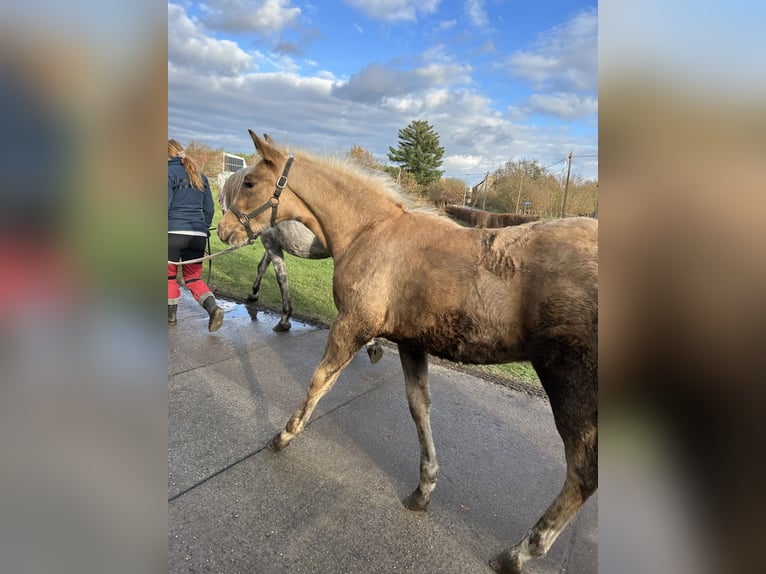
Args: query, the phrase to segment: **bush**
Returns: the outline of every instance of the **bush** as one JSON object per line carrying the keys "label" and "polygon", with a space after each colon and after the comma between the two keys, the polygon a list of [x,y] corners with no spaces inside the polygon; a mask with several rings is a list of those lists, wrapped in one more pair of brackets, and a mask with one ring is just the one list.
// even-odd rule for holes
{"label": "bush", "polygon": [[481,228],[495,228],[513,226],[535,221],[542,219],[536,215],[527,215],[512,213],[495,213],[481,210],[458,206],[447,206],[445,210],[447,214],[474,227]]}

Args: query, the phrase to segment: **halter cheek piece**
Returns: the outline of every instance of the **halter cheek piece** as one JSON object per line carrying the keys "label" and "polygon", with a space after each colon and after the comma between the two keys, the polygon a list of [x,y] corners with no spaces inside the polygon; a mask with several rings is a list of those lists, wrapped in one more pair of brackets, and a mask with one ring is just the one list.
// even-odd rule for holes
{"label": "halter cheek piece", "polygon": [[292,154],[288,159],[281,176],[277,179],[275,190],[271,198],[265,203],[250,213],[244,214],[233,206],[229,206],[229,210],[236,216],[244,228],[250,241],[254,241],[260,234],[254,234],[250,226],[250,220],[265,211],[270,207],[272,210],[270,224],[271,228],[276,224],[277,210],[278,208],[280,195],[287,184],[287,177],[294,159]]}

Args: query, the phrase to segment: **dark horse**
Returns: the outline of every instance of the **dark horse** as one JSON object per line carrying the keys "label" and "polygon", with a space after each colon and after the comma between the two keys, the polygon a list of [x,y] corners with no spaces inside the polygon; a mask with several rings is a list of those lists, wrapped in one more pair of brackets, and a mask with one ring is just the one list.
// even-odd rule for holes
{"label": "dark horse", "polygon": [[[260,238],[265,251],[257,267],[257,274],[250,293],[246,298],[246,302],[253,303],[258,301],[262,279],[270,263],[273,263],[276,278],[282,301],[282,314],[278,323],[273,327],[274,331],[282,332],[290,330],[291,326],[290,318],[293,313],[287,273],[284,256],[285,251],[296,257],[308,259],[325,259],[331,256],[314,234],[300,222],[292,220],[285,220],[272,227],[268,227],[261,233]],[[253,167],[245,167],[233,173],[222,186],[218,197],[223,213],[227,211],[227,202],[234,198],[241,187],[245,175],[251,171]],[[383,347],[375,339],[366,343],[366,350],[372,363],[377,363],[383,355]]]}
{"label": "dark horse", "polygon": [[389,178],[364,172],[346,162],[299,153],[294,158],[268,138],[262,139],[250,132],[260,157],[216,228],[222,242],[239,246],[271,224],[290,219],[301,221],[316,235],[334,259],[334,299],[339,313],[330,330],[324,355],[315,370],[306,398],[270,445],[276,452],[286,447],[303,430],[317,404],[364,343],[378,335],[397,343],[404,374],[408,402],[421,448],[419,485],[403,503],[411,510],[425,510],[437,480],[438,468],[429,417],[428,354],[464,363],[496,363],[530,360],[549,398],[556,426],[564,444],[567,470],[561,491],[522,539],[489,562],[495,572],[519,574],[528,559],[544,556],[566,525],[597,487],[597,416],[598,222],[588,218],[572,218],[494,229],[468,229],[435,215],[406,211]]}

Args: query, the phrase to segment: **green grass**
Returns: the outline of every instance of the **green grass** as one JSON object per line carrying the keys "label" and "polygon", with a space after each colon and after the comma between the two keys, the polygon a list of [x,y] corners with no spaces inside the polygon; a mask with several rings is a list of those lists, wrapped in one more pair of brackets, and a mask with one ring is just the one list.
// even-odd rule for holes
{"label": "green grass", "polygon": [[[333,263],[332,259],[311,260],[299,258],[285,253],[285,261],[293,309],[296,318],[303,318],[327,324],[331,323],[337,315],[332,296],[332,283]],[[257,266],[264,253],[264,248],[259,239],[254,244],[213,259],[209,285],[218,294],[242,302],[251,291],[252,284],[257,274]],[[270,266],[263,278],[259,296],[259,304],[281,313],[282,301],[273,266]],[[211,250],[216,252],[226,248],[213,230],[210,238]],[[213,223],[214,227],[220,218],[220,210],[217,208]]]}
{"label": "green grass", "polygon": [[540,381],[532,365],[528,362],[522,362],[497,365],[477,365],[472,368],[494,375],[508,377],[518,381],[540,385]]}
{"label": "green grass", "polygon": [[[298,319],[305,319],[329,325],[337,315],[332,296],[333,259],[307,260],[284,254],[294,315]],[[234,300],[243,301],[251,291],[252,284],[256,276],[258,264],[264,252],[263,244],[258,240],[254,244],[213,259],[209,284],[215,293]],[[490,374],[528,383],[540,384],[533,367],[527,362],[500,365],[484,365],[472,367]],[[281,314],[282,302],[273,267],[270,266],[261,282],[259,304]],[[226,248],[213,230],[210,239],[212,253]],[[213,221],[214,227],[220,218],[220,209],[216,204],[216,215]],[[202,276],[207,278],[207,262]],[[215,188],[212,195],[218,196]]]}

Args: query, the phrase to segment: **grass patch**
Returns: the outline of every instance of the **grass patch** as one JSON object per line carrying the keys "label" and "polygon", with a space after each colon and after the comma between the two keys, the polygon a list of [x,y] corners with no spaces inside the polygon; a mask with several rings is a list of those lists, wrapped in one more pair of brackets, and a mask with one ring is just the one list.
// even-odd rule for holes
{"label": "grass patch", "polygon": [[[332,295],[332,277],[334,268],[332,259],[308,260],[284,254],[293,308],[296,318],[303,318],[329,325],[335,318],[337,314]],[[215,293],[234,300],[243,301],[250,292],[257,273],[257,266],[264,253],[263,244],[259,240],[252,245],[213,259],[209,285]],[[493,375],[512,379],[521,382],[539,384],[539,380],[530,363],[521,362],[501,365],[479,365],[474,368]],[[281,296],[272,265],[262,279],[259,304],[281,314],[282,305]],[[211,251],[216,252],[226,248],[213,230],[210,239]],[[216,199],[216,214],[213,221],[214,227],[222,215]],[[207,262],[202,276],[207,278]],[[217,198],[217,189],[213,189],[213,197]]]}
{"label": "grass patch", "polygon": [[472,367],[476,369],[493,375],[512,378],[517,381],[540,385],[539,377],[530,363],[525,361],[521,362],[496,365],[473,365]]}

